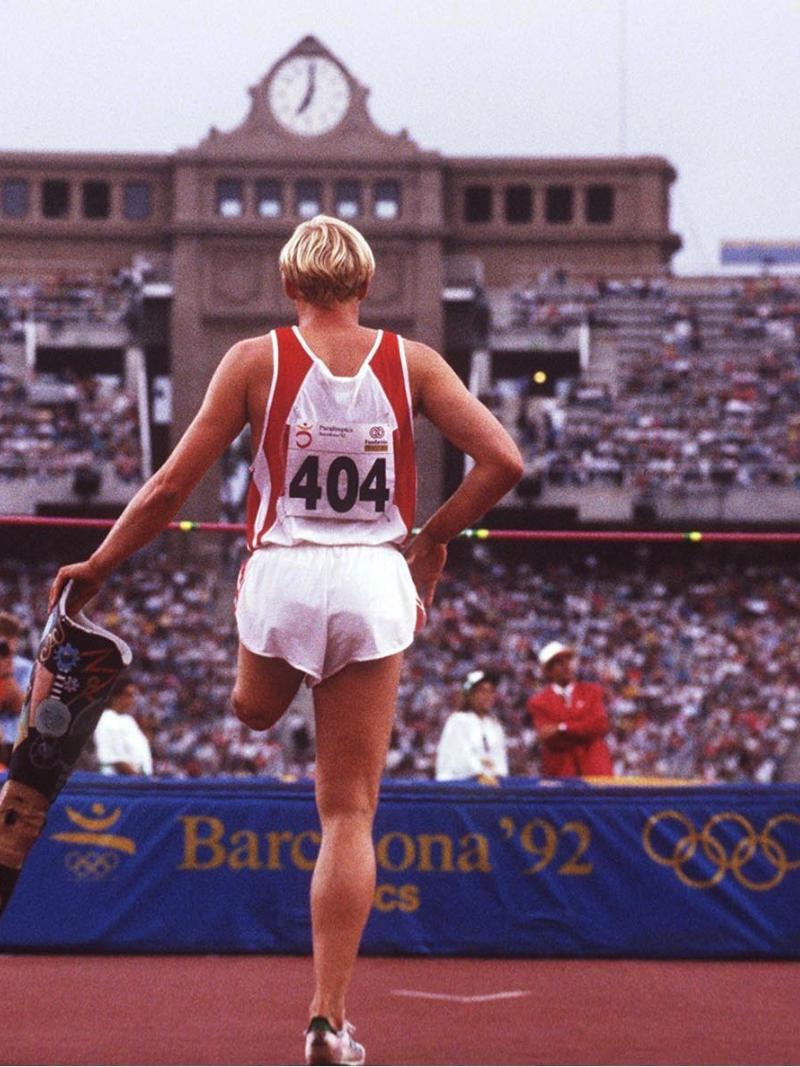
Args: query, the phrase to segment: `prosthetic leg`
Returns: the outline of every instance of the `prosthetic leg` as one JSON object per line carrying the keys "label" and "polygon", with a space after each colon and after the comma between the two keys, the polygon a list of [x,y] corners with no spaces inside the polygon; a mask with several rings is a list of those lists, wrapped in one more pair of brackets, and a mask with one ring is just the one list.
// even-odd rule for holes
{"label": "prosthetic leg", "polygon": [[65,588],[44,629],[19,722],[18,732],[10,761],[8,778],[0,792],[0,915],[8,902],[24,862],[43,828],[48,809],[64,785],[86,742],[92,735],[118,675],[133,659],[127,643],[90,621],[81,611],[70,618],[67,605],[72,586],[71,581]]}

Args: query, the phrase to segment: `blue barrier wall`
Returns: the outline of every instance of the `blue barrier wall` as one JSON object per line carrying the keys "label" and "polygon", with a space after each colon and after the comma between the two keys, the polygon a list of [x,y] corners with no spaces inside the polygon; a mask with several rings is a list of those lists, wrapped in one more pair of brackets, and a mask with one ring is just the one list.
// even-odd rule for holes
{"label": "blue barrier wall", "polygon": [[[797,786],[745,787],[633,788],[510,780],[498,789],[449,784],[384,784],[376,826],[378,886],[364,941],[365,952],[458,955],[683,957],[800,956],[800,790]],[[77,774],[57,800],[0,925],[0,948],[169,952],[310,952],[309,884],[319,839],[311,786],[254,779],[139,782]]]}

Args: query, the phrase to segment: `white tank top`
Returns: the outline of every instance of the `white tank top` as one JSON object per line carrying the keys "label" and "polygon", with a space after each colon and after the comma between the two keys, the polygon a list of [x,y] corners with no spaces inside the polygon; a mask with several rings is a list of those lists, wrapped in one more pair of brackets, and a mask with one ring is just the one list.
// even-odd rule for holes
{"label": "white tank top", "polygon": [[354,376],[336,376],[308,346],[297,327],[275,329],[271,334],[274,368],[261,442],[255,455],[247,501],[247,540],[249,550],[270,544],[316,543],[325,545],[402,543],[411,531],[415,511],[416,479],[413,433],[413,415],[407,364],[402,338],[380,330],[372,349]]}

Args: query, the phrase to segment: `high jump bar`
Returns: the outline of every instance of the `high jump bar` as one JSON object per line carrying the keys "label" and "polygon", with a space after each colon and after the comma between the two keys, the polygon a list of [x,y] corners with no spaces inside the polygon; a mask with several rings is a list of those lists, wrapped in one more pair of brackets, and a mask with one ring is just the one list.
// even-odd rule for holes
{"label": "high jump bar", "polygon": [[[478,540],[511,541],[631,542],[750,543],[800,543],[800,531],[718,531],[712,530],[664,531],[612,530],[528,530],[474,528],[463,530],[459,537]],[[100,529],[112,528],[116,520],[97,518],[15,515],[0,515],[0,526],[39,526],[69,528]],[[245,534],[246,524],[239,523],[180,520],[169,523],[168,529],[184,532],[215,532]]]}

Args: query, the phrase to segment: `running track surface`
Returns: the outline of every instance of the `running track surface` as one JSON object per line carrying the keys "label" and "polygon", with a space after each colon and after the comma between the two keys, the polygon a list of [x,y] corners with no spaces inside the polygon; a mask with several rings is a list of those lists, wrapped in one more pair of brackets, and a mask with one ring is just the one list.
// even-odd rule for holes
{"label": "running track surface", "polygon": [[[367,1064],[800,1064],[800,962],[717,962],[393,959],[360,959],[349,997],[349,1010],[367,1049]],[[0,956],[0,977],[5,992],[0,1043],[0,1064],[301,1064],[302,1036],[311,984],[311,960],[285,957],[166,957]]]}

